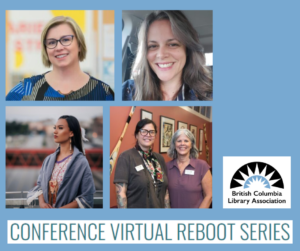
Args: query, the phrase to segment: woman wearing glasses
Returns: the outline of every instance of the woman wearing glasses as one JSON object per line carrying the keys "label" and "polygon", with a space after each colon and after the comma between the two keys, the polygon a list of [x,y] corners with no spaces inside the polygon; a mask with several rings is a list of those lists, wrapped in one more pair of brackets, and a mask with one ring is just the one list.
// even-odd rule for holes
{"label": "woman wearing glasses", "polygon": [[154,142],[157,131],[156,125],[152,120],[144,119],[137,123],[135,131],[136,144],[135,147],[122,153],[119,157],[116,167],[114,181],[116,187],[118,208],[170,208],[168,189],[168,182],[166,174],[166,166],[162,156],[152,151],[152,146]]}
{"label": "woman wearing glasses", "polygon": [[45,100],[49,101],[58,100],[114,100],[114,93],[110,87],[101,81],[94,78],[81,70],[79,62],[85,59],[87,51],[84,36],[80,28],[74,20],[69,17],[59,16],[53,18],[46,26],[41,34],[42,52],[42,62],[47,67],[53,66],[53,70],[40,75],[34,76],[30,78],[26,78],[14,87],[7,95],[6,100]]}

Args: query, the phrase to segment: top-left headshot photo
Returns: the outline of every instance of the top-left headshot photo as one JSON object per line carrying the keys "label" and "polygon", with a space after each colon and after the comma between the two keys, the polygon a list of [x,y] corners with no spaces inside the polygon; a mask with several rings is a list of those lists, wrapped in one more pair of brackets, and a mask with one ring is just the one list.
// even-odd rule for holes
{"label": "top-left headshot photo", "polygon": [[33,11],[7,10],[6,15],[6,101],[63,101],[82,100],[86,101],[109,100],[114,100],[114,10],[49,10]]}

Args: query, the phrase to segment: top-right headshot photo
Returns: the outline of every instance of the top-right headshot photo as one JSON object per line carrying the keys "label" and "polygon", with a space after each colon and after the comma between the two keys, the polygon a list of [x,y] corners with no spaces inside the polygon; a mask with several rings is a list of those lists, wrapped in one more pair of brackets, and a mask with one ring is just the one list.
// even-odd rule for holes
{"label": "top-right headshot photo", "polygon": [[211,101],[213,97],[213,13],[211,10],[197,10],[173,11],[155,10],[157,11],[145,10],[141,11],[135,10],[123,10],[122,16],[122,101],[149,101],[153,100],[170,101]]}

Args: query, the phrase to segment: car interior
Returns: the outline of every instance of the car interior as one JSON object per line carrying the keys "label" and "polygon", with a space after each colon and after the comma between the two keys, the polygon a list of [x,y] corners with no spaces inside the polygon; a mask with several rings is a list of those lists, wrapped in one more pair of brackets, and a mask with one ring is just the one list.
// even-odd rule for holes
{"label": "car interior", "polygon": [[[138,43],[138,34],[139,28],[142,22],[148,14],[152,12],[152,10],[144,10],[140,11],[136,10],[124,10],[122,13],[122,82],[123,82],[131,78],[131,68],[136,55]],[[212,17],[213,19],[212,11],[208,10],[187,10],[181,12],[186,16],[197,32],[201,43],[203,47],[206,58],[206,64],[212,71],[213,63],[212,65],[213,45],[213,28]]]}

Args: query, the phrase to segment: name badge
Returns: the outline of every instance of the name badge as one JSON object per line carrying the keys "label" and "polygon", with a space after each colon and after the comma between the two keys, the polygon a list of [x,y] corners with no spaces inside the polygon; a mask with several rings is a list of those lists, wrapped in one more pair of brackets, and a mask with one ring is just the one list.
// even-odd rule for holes
{"label": "name badge", "polygon": [[192,170],[185,170],[185,174],[188,175],[194,175],[194,172],[196,171]]}
{"label": "name badge", "polygon": [[135,167],[136,171],[138,171],[138,172],[144,169],[143,165],[139,165]]}

